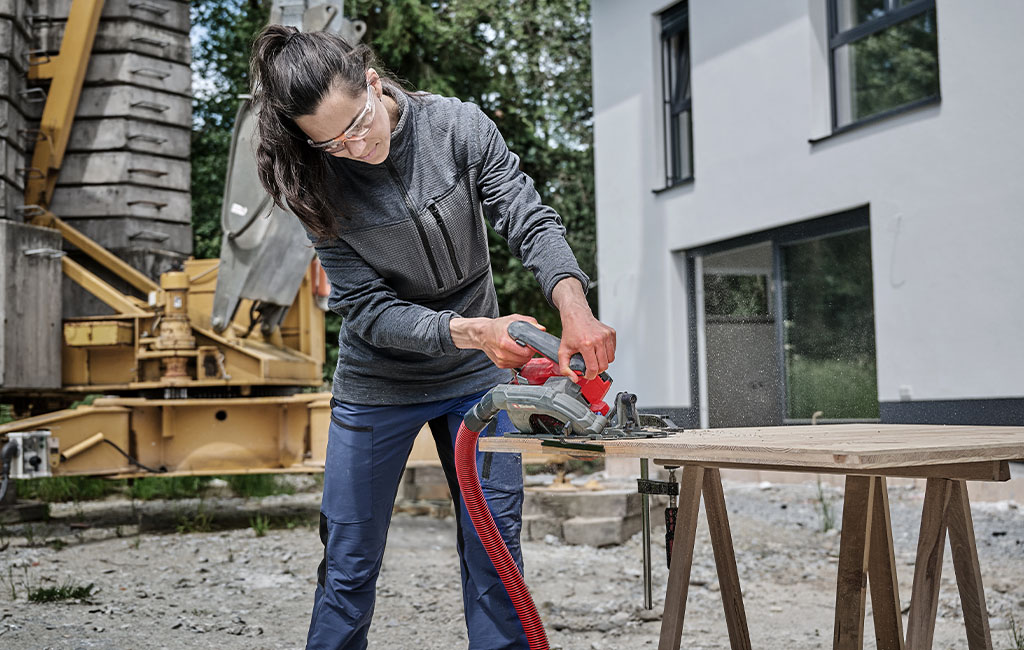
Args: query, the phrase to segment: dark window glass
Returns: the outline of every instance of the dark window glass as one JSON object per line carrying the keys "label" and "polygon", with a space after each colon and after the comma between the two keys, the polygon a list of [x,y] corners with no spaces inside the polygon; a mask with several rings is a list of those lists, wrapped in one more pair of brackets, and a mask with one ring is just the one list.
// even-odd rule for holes
{"label": "dark window glass", "polygon": [[905,107],[939,97],[939,82],[937,27],[934,0],[917,0],[900,4],[898,0],[870,1],[866,0],[833,0],[833,34],[831,40],[831,54],[834,96],[834,128],[842,128]]}
{"label": "dark window glass", "polygon": [[869,230],[861,230],[834,236],[781,246],[784,302],[784,348],[787,410],[786,417],[796,419],[811,418],[819,410],[824,418],[875,418],[879,416],[877,390],[870,241]]}
{"label": "dark window glass", "polygon": [[687,3],[680,3],[662,14],[662,76],[664,112],[666,184],[670,185],[692,178],[692,138],[690,69]]}
{"label": "dark window glass", "polygon": [[875,18],[879,18],[885,14],[885,0],[836,0],[836,15],[839,31],[844,31]]}

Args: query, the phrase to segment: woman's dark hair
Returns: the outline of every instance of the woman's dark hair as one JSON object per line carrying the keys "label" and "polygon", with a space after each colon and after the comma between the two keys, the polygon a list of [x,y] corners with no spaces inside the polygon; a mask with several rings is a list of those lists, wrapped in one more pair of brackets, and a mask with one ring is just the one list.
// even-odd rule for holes
{"label": "woman's dark hair", "polygon": [[327,155],[307,145],[307,137],[295,123],[293,118],[312,114],[333,87],[356,97],[366,87],[366,70],[372,67],[380,74],[382,81],[391,93],[406,92],[381,67],[371,48],[364,44],[351,45],[341,37],[327,32],[301,32],[293,27],[269,25],[256,37],[250,62],[253,102],[258,112],[256,157],[259,180],[276,205],[294,213],[316,238],[331,238],[337,233],[334,211],[329,209],[324,193],[328,170]]}

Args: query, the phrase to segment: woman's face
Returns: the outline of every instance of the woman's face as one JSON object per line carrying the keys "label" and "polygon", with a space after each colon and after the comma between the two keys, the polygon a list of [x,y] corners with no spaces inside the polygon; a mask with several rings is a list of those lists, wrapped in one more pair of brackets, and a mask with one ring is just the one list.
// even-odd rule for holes
{"label": "woman's face", "polygon": [[370,164],[379,164],[387,158],[390,148],[391,125],[388,113],[382,100],[382,85],[378,74],[372,69],[367,71],[368,92],[366,86],[354,96],[335,85],[317,107],[314,113],[295,118],[296,125],[315,143],[320,144],[319,149],[332,156],[357,160]]}

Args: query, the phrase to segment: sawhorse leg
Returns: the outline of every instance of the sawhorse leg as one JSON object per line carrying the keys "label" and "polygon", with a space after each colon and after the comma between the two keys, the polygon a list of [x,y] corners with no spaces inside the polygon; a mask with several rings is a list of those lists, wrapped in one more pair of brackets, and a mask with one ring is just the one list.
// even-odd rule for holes
{"label": "sawhorse leg", "polygon": [[863,633],[866,598],[866,588],[870,583],[877,650],[903,650],[902,623],[891,531],[891,527],[885,478],[876,476],[847,476],[845,490],[835,613],[834,650],[860,650],[863,646]]}
{"label": "sawhorse leg", "polygon": [[946,533],[948,529],[954,565],[970,650],[992,650],[992,643],[966,482],[961,480],[930,478],[927,481],[915,569],[907,633],[907,650],[929,650],[932,646]]}
{"label": "sawhorse leg", "polygon": [[700,501],[703,492],[711,539],[714,552],[732,650],[747,650],[751,648],[729,524],[719,470],[685,465],[680,483],[679,506],[659,646],[659,650],[679,650],[690,578]]}

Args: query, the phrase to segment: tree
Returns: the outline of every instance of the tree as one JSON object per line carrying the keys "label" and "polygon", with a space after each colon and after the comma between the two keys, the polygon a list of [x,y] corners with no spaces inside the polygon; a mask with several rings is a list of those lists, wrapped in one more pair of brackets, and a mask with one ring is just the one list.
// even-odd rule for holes
{"label": "tree", "polygon": [[252,40],[269,18],[270,0],[194,0],[190,6],[194,35],[198,31],[200,37],[194,40],[192,71],[204,82],[194,89],[192,140],[191,144],[192,180],[191,192],[193,219],[194,252],[197,258],[218,258],[220,254],[221,221],[220,216],[234,120],[240,103],[239,95],[249,92],[248,63]]}

